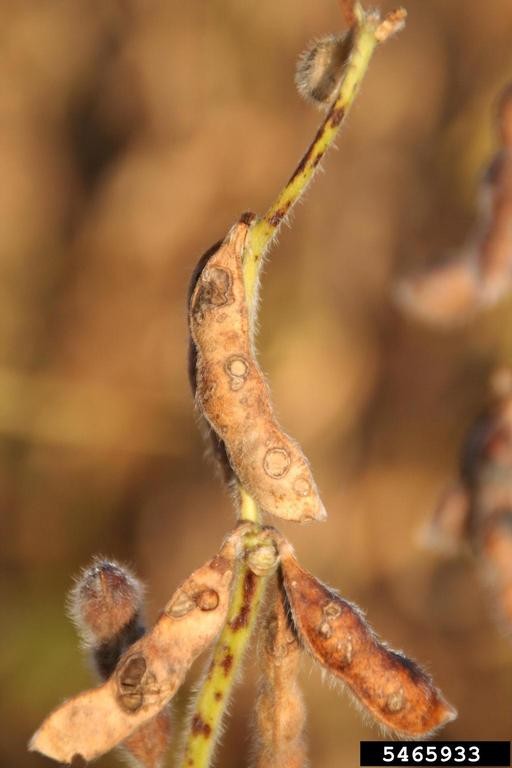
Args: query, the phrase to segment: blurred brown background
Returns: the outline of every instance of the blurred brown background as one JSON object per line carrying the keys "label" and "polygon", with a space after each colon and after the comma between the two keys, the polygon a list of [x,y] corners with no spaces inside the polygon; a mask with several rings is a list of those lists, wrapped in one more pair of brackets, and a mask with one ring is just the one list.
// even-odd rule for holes
{"label": "blurred brown background", "polygon": [[[341,27],[336,1],[206,0],[2,0],[0,7],[0,586],[2,627],[0,635],[0,764],[23,768],[50,762],[24,751],[29,736],[52,706],[91,681],[63,604],[74,574],[98,552],[130,562],[148,584],[151,619],[181,579],[210,556],[233,521],[232,505],[205,458],[186,377],[186,289],[191,270],[202,251],[222,235],[243,209],[264,212],[316,130],[320,117],[298,99],[293,84],[295,58],[310,39]],[[282,423],[300,441],[311,460],[330,516],[325,525],[286,528],[304,564],[361,605],[382,637],[427,665],[460,715],[443,738],[510,739],[512,732],[512,645],[494,626],[490,603],[471,559],[447,561],[418,549],[416,533],[456,468],[460,440],[485,399],[486,379],[495,362],[509,361],[512,348],[512,301],[506,301],[463,331],[439,334],[400,316],[388,301],[393,275],[450,253],[464,239],[474,213],[475,185],[495,143],[490,115],[495,96],[512,72],[512,5],[509,0],[409,0],[407,31],[378,51],[346,129],[270,258],[262,286],[260,352]],[[342,694],[321,683],[321,675],[306,661],[304,681],[309,709],[310,752],[314,768],[356,766],[359,739],[377,737]],[[255,675],[250,665],[247,681],[237,690],[218,762],[225,768],[246,767]],[[177,712],[183,711],[187,689],[177,699]],[[119,764],[110,754],[98,766]]]}

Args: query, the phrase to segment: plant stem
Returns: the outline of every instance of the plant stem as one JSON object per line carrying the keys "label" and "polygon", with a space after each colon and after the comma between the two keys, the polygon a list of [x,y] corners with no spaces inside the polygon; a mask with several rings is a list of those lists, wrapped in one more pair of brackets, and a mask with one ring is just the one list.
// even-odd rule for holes
{"label": "plant stem", "polygon": [[377,44],[375,33],[378,23],[378,17],[362,13],[357,5],[355,10],[360,21],[355,27],[352,53],[337,97],[296,169],[287,183],[263,217],[256,221],[249,232],[244,255],[244,279],[248,304],[254,309],[259,273],[265,252],[271,241],[277,233],[283,221],[308,187],[322,158],[334,141],[356,96]]}
{"label": "plant stem", "polygon": [[253,574],[246,564],[240,563],[226,624],[216,644],[208,670],[198,695],[190,723],[190,731],[182,762],[182,768],[205,768],[209,765],[219,733],[221,722],[249,640],[257,618],[267,579]]}

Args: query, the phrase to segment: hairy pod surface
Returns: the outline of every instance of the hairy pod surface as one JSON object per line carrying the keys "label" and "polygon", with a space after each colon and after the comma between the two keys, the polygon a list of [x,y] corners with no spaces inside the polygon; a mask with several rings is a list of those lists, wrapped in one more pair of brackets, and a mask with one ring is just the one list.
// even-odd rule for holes
{"label": "hairy pod surface", "polygon": [[316,660],[347,685],[355,696],[380,723],[403,736],[416,737],[429,734],[456,717],[456,712],[445,700],[428,675],[414,662],[403,655],[388,648],[378,639],[357,608],[344,600],[301,567],[293,555],[290,544],[286,543],[281,547],[281,565],[285,590],[300,639]]}
{"label": "hairy pod surface", "polygon": [[233,227],[220,247],[210,255],[197,279],[190,301],[190,330],[196,349],[196,404],[225,446],[230,464],[242,485],[264,511],[285,519],[297,521],[320,520],[326,516],[310,467],[299,446],[282,431],[274,416],[269,390],[256,360],[250,337],[249,318],[242,269],[242,255],[250,224],[246,215]]}
{"label": "hairy pod surface", "polygon": [[[146,629],[141,618],[143,587],[137,578],[124,566],[110,560],[95,558],[92,564],[83,571],[70,595],[70,612],[89,649],[96,672],[102,681],[106,680],[113,672],[122,654],[146,633]],[[171,728],[171,721],[169,709],[165,708],[139,728],[123,742],[122,746],[143,768],[157,768],[161,765],[168,747]]]}
{"label": "hairy pod surface", "polygon": [[111,677],[101,686],[75,696],[51,713],[31,739],[30,748],[63,763],[70,763],[78,755],[89,761],[108,751],[131,735],[135,730],[159,713],[178,689],[194,659],[213,642],[226,620],[235,560],[237,533],[223,545],[218,555],[191,575],[174,594],[151,631],[130,647],[118,662]]}
{"label": "hairy pod surface", "polygon": [[306,714],[303,696],[298,683],[298,678],[301,650],[297,637],[291,625],[283,603],[283,595],[277,589],[273,607],[266,617],[260,638],[260,664],[261,674],[256,712],[256,754],[254,764],[255,768],[303,768],[306,764],[306,751],[304,733]]}

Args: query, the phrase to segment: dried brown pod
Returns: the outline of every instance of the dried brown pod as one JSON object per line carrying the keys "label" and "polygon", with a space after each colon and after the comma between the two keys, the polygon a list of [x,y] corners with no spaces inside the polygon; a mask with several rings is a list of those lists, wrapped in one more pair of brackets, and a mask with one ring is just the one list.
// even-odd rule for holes
{"label": "dried brown pod", "polygon": [[250,322],[242,270],[242,255],[252,216],[246,214],[230,231],[218,249],[213,251],[204,264],[191,295],[189,315],[191,335],[196,348],[195,373],[197,406],[225,447],[229,462],[240,482],[263,510],[285,519],[299,521],[324,519],[326,514],[308,463],[300,448],[279,426],[274,416],[269,390],[255,357],[250,335]]}
{"label": "dried brown pod", "polygon": [[306,713],[303,697],[298,681],[301,651],[298,640],[285,609],[280,589],[276,589],[273,604],[265,619],[260,637],[259,662],[261,674],[256,709],[256,736],[254,768],[304,768],[306,761],[306,750],[304,736],[304,729]]}
{"label": "dried brown pod", "polygon": [[[96,557],[91,565],[82,571],[69,598],[70,612],[90,652],[95,670],[101,680],[106,680],[113,672],[122,654],[146,632],[141,613],[144,589],[141,583],[127,567],[111,560]],[[171,722],[169,708],[166,707],[126,739],[122,746],[135,761],[146,768],[159,768],[162,764],[170,739]]]}
{"label": "dried brown pod", "polygon": [[344,600],[335,592],[324,585],[298,564],[291,547],[287,542],[281,544],[281,565],[285,590],[297,631],[306,648],[324,668],[346,684],[357,699],[380,724],[403,736],[416,737],[427,735],[456,717],[456,712],[445,700],[428,675],[414,662],[402,654],[390,649],[380,642],[357,607]]}
{"label": "dried brown pod", "polygon": [[502,146],[490,163],[482,182],[480,190],[476,232],[472,234],[461,255],[450,261],[399,281],[394,292],[395,302],[411,314],[426,322],[439,325],[456,325],[468,321],[479,311],[495,304],[512,289],[512,91],[510,84],[501,95],[498,113],[498,131]]}
{"label": "dried brown pod", "polygon": [[307,101],[323,109],[328,108],[336,96],[348,64],[353,45],[353,30],[351,29],[341,35],[329,35],[311,43],[298,58],[295,76],[295,84],[300,95]]}
{"label": "dried brown pod", "polygon": [[240,531],[229,537],[215,557],[192,574],[173,595],[152,630],[130,647],[117,664],[111,677],[100,687],[86,691],[70,699],[51,713],[31,739],[30,748],[63,763],[69,763],[78,755],[89,761],[108,751],[127,738],[138,728],[159,713],[178,689],[194,659],[213,642],[226,620],[237,547]]}

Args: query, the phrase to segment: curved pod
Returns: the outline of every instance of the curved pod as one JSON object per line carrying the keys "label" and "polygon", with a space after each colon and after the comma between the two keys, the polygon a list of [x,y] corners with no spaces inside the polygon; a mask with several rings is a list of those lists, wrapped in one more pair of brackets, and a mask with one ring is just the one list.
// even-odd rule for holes
{"label": "curved pod", "polygon": [[232,228],[224,242],[211,254],[199,275],[190,300],[190,330],[197,351],[196,368],[196,404],[225,446],[230,463],[239,480],[263,510],[285,519],[299,521],[324,519],[326,514],[308,463],[300,448],[279,426],[274,416],[269,390],[256,360],[250,339],[249,318],[242,269],[242,254],[250,224],[245,217]]}
{"label": "curved pod", "polygon": [[314,658],[330,672],[345,683],[360,702],[381,724],[404,736],[415,737],[426,735],[455,718],[456,713],[445,700],[428,675],[414,662],[403,655],[388,648],[378,639],[357,608],[341,598],[337,593],[329,589],[298,564],[289,544],[282,544],[281,563],[285,590],[299,636]]}

